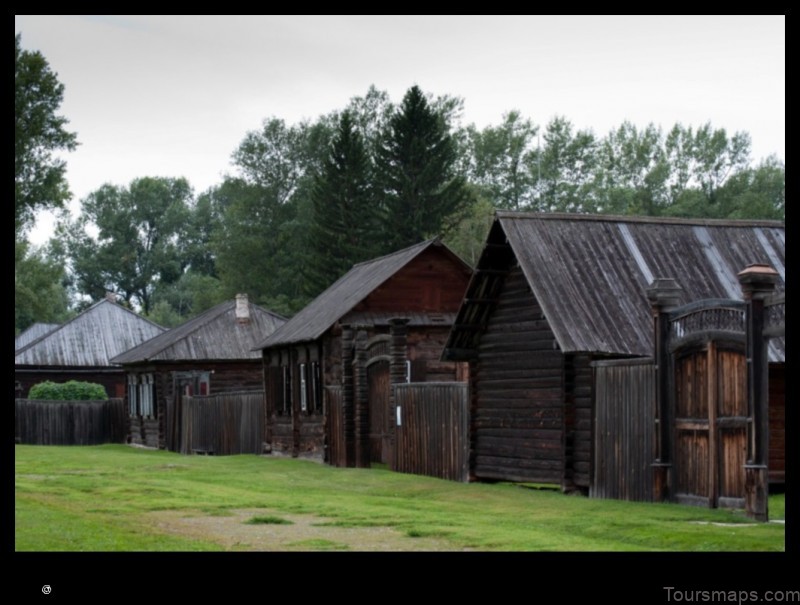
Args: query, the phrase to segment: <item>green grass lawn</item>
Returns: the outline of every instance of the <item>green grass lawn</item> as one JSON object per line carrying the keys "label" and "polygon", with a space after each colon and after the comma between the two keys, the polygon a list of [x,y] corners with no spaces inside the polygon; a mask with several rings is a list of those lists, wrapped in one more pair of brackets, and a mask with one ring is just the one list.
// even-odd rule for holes
{"label": "green grass lawn", "polygon": [[[250,531],[295,531],[301,519],[313,519],[313,526],[356,532],[360,528],[387,528],[424,551],[431,540],[446,550],[536,551],[784,551],[786,531],[781,523],[750,523],[742,511],[716,510],[668,504],[647,504],[595,499],[509,484],[463,484],[426,477],[394,473],[384,469],[340,469],[304,460],[251,456],[193,456],[114,445],[86,447],[31,446],[17,445],[15,449],[15,547],[17,551],[203,551],[237,550],[213,537],[181,534],[151,520],[158,511],[182,518],[228,517],[241,510],[261,510],[240,523]],[[297,549],[312,550],[358,549],[337,538],[300,537]],[[784,515],[784,495],[770,497],[771,519]]]}

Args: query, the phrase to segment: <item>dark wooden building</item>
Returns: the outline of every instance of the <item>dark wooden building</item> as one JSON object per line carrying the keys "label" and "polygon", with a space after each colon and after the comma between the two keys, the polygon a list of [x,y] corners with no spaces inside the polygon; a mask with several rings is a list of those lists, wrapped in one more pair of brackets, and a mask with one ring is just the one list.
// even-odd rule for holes
{"label": "dark wooden building", "polygon": [[441,352],[471,274],[471,268],[436,238],[373,260],[358,264],[258,346],[263,352],[267,414],[267,442],[272,451],[321,457],[334,465],[367,466],[372,462],[386,462],[391,453],[391,382],[450,382],[465,379],[466,364],[440,361]]}
{"label": "dark wooden building", "polygon": [[164,328],[117,304],[110,297],[96,303],[68,322],[49,331],[44,330],[40,336],[16,351],[15,356],[15,395],[19,398],[26,398],[30,387],[42,381],[65,382],[71,380],[95,382],[104,386],[109,397],[124,397],[126,381],[124,371],[111,363],[112,358],[164,332]]}
{"label": "dark wooden building", "polygon": [[[596,456],[594,434],[597,363],[654,356],[654,320],[647,290],[656,278],[673,277],[679,288],[676,304],[716,298],[743,300],[737,274],[750,263],[767,263],[779,272],[777,290],[782,293],[785,267],[785,231],[782,223],[763,221],[726,221],[498,212],[447,343],[443,359],[469,362],[471,408],[470,467],[473,479],[555,483],[566,489],[589,490]],[[769,342],[773,477],[777,479],[783,471],[784,341],[780,337]],[[652,361],[649,369],[632,368],[652,395]],[[649,409],[624,417],[633,422],[649,417],[648,430],[653,430],[654,411]],[[636,410],[636,403],[612,399],[618,414]],[[649,467],[655,457],[655,450],[639,454]],[[741,358],[744,350],[743,338],[735,347]],[[605,372],[603,380],[614,378]]]}
{"label": "dark wooden building", "polygon": [[286,321],[283,317],[249,302],[246,295],[240,294],[236,298],[213,307],[190,320],[115,357],[112,362],[122,366],[127,377],[126,396],[131,424],[131,441],[179,452],[181,423],[181,396],[186,395],[209,395],[228,392],[261,390],[263,385],[261,355],[252,351],[255,344],[271,333]]}

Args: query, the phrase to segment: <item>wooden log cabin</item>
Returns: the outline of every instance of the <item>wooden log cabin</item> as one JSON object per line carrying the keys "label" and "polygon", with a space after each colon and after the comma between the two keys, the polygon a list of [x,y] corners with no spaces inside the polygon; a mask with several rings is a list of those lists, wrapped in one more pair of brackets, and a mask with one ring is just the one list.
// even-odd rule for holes
{"label": "wooden log cabin", "polygon": [[358,264],[257,346],[263,352],[268,449],[275,453],[317,457],[337,466],[368,466],[373,462],[389,463],[392,423],[391,382],[450,382],[465,379],[466,364],[440,361],[441,352],[470,277],[472,269],[438,239],[429,240],[394,253]]}
{"label": "wooden log cabin", "polygon": [[[498,480],[555,484],[566,490],[588,491],[594,470],[595,362],[654,356],[653,317],[646,289],[659,277],[675,278],[680,289],[680,303],[716,298],[743,299],[736,274],[751,263],[769,263],[779,274],[776,291],[783,292],[785,272],[785,235],[783,223],[768,221],[727,221],[587,215],[497,212],[486,242],[444,350],[443,360],[469,362],[470,398],[470,469],[472,480]],[[770,478],[776,482],[784,481],[784,399],[785,347],[783,337],[769,341]],[[654,459],[646,452],[641,457],[648,465]],[[736,351],[743,357],[743,338]]]}
{"label": "wooden log cabin", "polygon": [[25,398],[33,385],[43,381],[64,382],[71,380],[86,381],[101,384],[105,389],[109,397],[123,397],[126,389],[126,380],[124,371],[110,360],[116,356],[164,332],[164,328],[140,316],[115,302],[114,294],[109,294],[106,298],[94,304],[71,320],[60,326],[46,326],[40,329],[39,336],[23,344],[15,353],[15,394],[17,398]]}
{"label": "wooden log cabin", "polygon": [[207,395],[236,391],[259,391],[263,388],[261,355],[251,350],[255,344],[285,323],[286,319],[249,301],[246,294],[238,294],[235,299],[219,304],[182,324],[115,357],[112,361],[122,367],[127,377],[126,397],[131,425],[130,441],[180,452],[182,422],[181,397],[185,395]]}

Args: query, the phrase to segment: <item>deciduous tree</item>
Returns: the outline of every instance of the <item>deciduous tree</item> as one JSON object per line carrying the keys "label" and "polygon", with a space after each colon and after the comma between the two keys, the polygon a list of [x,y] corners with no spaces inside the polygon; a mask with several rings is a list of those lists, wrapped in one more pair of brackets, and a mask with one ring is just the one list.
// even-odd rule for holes
{"label": "deciduous tree", "polygon": [[18,236],[33,222],[35,210],[61,207],[70,196],[65,176],[65,160],[54,157],[53,153],[60,150],[73,150],[77,144],[76,134],[66,131],[67,119],[57,113],[62,101],[64,88],[40,52],[22,50],[21,45],[21,34],[16,34],[15,40],[15,232]]}

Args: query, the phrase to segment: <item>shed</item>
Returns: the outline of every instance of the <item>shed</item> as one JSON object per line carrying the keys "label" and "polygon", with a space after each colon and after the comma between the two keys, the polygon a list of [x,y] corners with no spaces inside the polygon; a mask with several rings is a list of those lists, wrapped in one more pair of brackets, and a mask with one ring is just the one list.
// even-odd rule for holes
{"label": "shed", "polygon": [[[778,291],[783,292],[785,275],[785,231],[782,223],[770,221],[735,221],[589,215],[498,212],[446,345],[443,359],[470,363],[471,423],[471,470],[473,479],[555,483],[566,489],[589,490],[594,459],[593,432],[595,389],[593,362],[654,356],[653,315],[646,291],[656,278],[674,278],[680,288],[680,303],[717,298],[743,299],[737,274],[750,263],[767,263],[779,272]],[[783,383],[785,348],[783,338],[770,341],[772,438],[775,470],[783,471]]]}
{"label": "shed", "polygon": [[[314,456],[340,466],[367,466],[372,462],[387,462],[390,455],[390,383],[394,381],[463,381],[465,364],[440,361],[441,352],[471,274],[471,268],[438,239],[431,239],[382,257],[359,263],[258,346],[263,353],[267,412],[267,442],[272,451]],[[394,370],[390,373],[391,351],[394,351]]]}
{"label": "shed", "polygon": [[131,423],[131,440],[179,452],[181,438],[181,395],[207,395],[236,391],[257,391],[263,387],[261,355],[252,350],[255,344],[272,333],[287,321],[284,317],[250,302],[246,294],[239,294],[236,298],[219,304],[182,324],[155,337],[115,357],[112,362],[123,367],[127,377],[126,395]]}
{"label": "shed", "polygon": [[112,358],[143,342],[164,332],[164,328],[140,316],[110,299],[106,298],[94,304],[71,320],[29,342],[15,352],[15,376],[17,397],[26,397],[31,386],[42,381],[64,382],[70,380],[90,381],[102,384],[110,397],[123,397],[125,392],[125,376],[123,370],[111,362]]}

